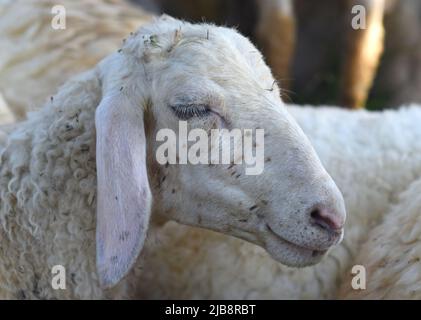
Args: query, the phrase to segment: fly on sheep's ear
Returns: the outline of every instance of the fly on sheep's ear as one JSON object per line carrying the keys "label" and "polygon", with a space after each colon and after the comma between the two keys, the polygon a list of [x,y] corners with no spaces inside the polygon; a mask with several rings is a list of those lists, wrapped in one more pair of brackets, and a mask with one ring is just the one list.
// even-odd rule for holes
{"label": "fly on sheep's ear", "polygon": [[143,123],[143,114],[132,104],[127,96],[120,92],[118,94],[104,97],[96,110],[95,121],[97,136],[96,156],[97,168],[97,218],[96,239],[97,269],[100,282],[103,287],[111,287],[119,282],[128,272],[135,261],[143,246],[148,228],[151,208],[151,194],[147,176],[146,159],[146,145],[144,128]]}

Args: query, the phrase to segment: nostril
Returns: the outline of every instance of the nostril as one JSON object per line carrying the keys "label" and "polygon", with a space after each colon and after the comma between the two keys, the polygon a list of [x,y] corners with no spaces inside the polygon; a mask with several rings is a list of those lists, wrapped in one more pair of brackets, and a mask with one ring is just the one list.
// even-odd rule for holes
{"label": "nostril", "polygon": [[326,230],[334,232],[338,232],[343,226],[343,222],[337,217],[336,217],[334,213],[332,213],[328,210],[320,208],[315,208],[311,211],[310,215],[314,223],[320,227]]}

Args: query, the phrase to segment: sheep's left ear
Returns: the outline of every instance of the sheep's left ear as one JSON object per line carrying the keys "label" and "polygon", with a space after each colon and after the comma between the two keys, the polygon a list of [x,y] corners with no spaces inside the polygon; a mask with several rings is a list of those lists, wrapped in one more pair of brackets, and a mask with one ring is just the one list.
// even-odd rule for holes
{"label": "sheep's left ear", "polygon": [[128,272],[136,260],[143,246],[148,229],[151,206],[151,194],[147,175],[146,160],[146,144],[143,119],[143,112],[140,107],[135,105],[122,92],[112,96],[105,96],[96,110],[95,120],[97,139],[96,151],[97,173],[97,214],[96,237],[97,269],[101,285],[106,288],[117,284]]}

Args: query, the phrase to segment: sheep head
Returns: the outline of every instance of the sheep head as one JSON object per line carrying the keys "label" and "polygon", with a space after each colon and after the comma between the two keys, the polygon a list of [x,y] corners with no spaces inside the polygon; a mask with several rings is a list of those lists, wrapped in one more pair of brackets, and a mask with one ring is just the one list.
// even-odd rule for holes
{"label": "sheep head", "polygon": [[[127,272],[142,248],[151,215],[217,231],[244,239],[263,247],[277,260],[286,265],[300,267],[317,263],[329,248],[342,240],[345,211],[342,195],[323,167],[308,140],[287,111],[281,99],[279,90],[259,51],[245,38],[231,29],[206,24],[194,25],[164,16],[129,37],[121,50],[102,61],[98,68],[103,88],[103,99],[96,112],[98,189],[97,222],[97,260],[100,279],[105,286],[112,286]],[[221,134],[212,135],[212,130],[239,130],[245,136],[252,136],[251,144],[255,149],[255,166],[260,159],[260,167],[248,174],[249,164],[241,161],[245,155],[237,150],[234,141],[228,141],[233,151],[229,151],[228,163],[217,164],[208,157],[209,161],[183,164],[180,155],[184,147],[188,155],[194,141],[183,141],[180,130],[204,132],[201,152],[221,151]],[[162,130],[173,132],[177,141],[172,141],[168,135],[166,159],[158,156],[163,145]]]}

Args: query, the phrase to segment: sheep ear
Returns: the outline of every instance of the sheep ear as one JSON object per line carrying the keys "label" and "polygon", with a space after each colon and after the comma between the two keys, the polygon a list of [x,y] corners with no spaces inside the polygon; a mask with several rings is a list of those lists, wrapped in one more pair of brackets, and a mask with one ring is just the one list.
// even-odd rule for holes
{"label": "sheep ear", "polygon": [[131,102],[123,93],[103,98],[96,111],[95,119],[97,139],[96,152],[97,174],[97,214],[96,237],[97,270],[101,285],[106,288],[111,287],[119,282],[128,272],[136,260],[143,246],[145,239],[149,222],[151,206],[151,194],[147,175],[146,162],[146,145],[142,110]]}

